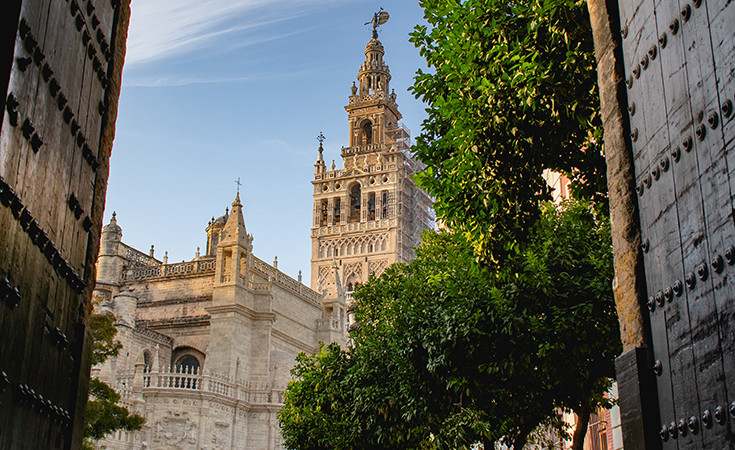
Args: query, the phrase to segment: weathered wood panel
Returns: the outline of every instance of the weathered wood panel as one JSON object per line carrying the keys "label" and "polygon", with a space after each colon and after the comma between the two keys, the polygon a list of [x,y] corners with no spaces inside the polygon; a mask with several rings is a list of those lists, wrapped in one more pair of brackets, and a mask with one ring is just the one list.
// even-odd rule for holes
{"label": "weathered wood panel", "polygon": [[85,326],[94,274],[117,103],[130,4],[115,0],[23,0],[16,15],[13,37],[9,45],[13,48],[12,63],[5,74],[8,82],[2,86],[5,101],[0,140],[0,400],[0,448],[75,448],[80,446],[89,366],[89,339]]}
{"label": "weathered wood panel", "polygon": [[[663,448],[691,449],[700,448],[735,448],[730,422],[735,416],[735,364],[733,331],[729,324],[735,307],[733,281],[735,252],[735,227],[733,216],[733,133],[724,103],[733,90],[732,79],[735,72],[735,9],[730,2],[711,0],[619,0],[619,6],[632,144],[634,156],[650,320],[660,417],[659,430]],[[726,413],[732,403],[733,414]]]}

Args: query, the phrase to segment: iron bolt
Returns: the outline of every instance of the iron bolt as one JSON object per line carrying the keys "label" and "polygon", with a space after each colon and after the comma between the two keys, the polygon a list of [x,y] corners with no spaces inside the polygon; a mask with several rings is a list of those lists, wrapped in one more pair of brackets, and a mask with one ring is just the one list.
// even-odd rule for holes
{"label": "iron bolt", "polygon": [[665,157],[661,159],[659,164],[661,168],[664,172],[668,171],[670,163],[669,164],[669,159],[666,155]]}
{"label": "iron bolt", "polygon": [[658,40],[659,43],[662,49],[666,47],[667,41],[667,36],[665,32],[661,34]]}
{"label": "iron bolt", "polygon": [[707,428],[711,428],[712,424],[712,418],[711,414],[709,410],[705,410],[702,414],[701,418],[702,422],[706,429]]}
{"label": "iron bolt", "polygon": [[675,422],[673,421],[672,421],[669,426],[669,430],[668,428],[669,433],[672,438],[676,438],[677,436],[677,426]]}
{"label": "iron bolt", "polygon": [[685,420],[684,419],[680,419],[677,426],[679,433],[682,437],[686,436],[687,432],[687,424]]}
{"label": "iron bolt", "polygon": [[711,264],[713,268],[714,271],[718,274],[722,272],[723,268],[723,261],[722,256],[718,255],[712,259]]}
{"label": "iron bolt", "polygon": [[691,15],[691,7],[688,5],[687,5],[682,9],[681,13],[682,19],[683,17],[684,22],[687,22],[689,19]]}
{"label": "iron bolt", "polygon": [[676,18],[670,23],[669,28],[672,34],[672,35],[676,35],[678,33],[679,27],[679,22]]}
{"label": "iron bolt", "polygon": [[653,366],[653,370],[656,375],[659,376],[662,374],[662,364],[660,360],[656,360]]}
{"label": "iron bolt", "polygon": [[657,46],[654,44],[648,51],[648,53],[650,57],[651,60],[655,60],[657,55]]}
{"label": "iron bolt", "polygon": [[735,264],[735,247],[731,246],[730,246],[726,249],[725,254],[725,258],[727,261],[728,265],[732,265]]}
{"label": "iron bolt", "polygon": [[722,113],[725,118],[729,118],[731,116],[732,112],[732,102],[729,100],[727,100],[723,103],[722,108]]}
{"label": "iron bolt", "polygon": [[680,149],[681,148],[677,147],[671,153],[673,160],[674,158],[674,162],[678,162],[680,158],[681,152],[680,154]]}
{"label": "iron bolt", "polygon": [[699,141],[703,141],[706,135],[706,130],[705,125],[701,124],[696,128],[695,133]]}
{"label": "iron bolt", "polygon": [[719,118],[716,112],[712,112],[709,116],[708,118],[708,122],[711,128],[715,129],[719,123]]}
{"label": "iron bolt", "polygon": [[664,290],[664,298],[667,300],[665,301],[671,302],[673,295],[672,287],[666,287]]}
{"label": "iron bolt", "polygon": [[706,265],[704,264],[700,264],[697,268],[697,275],[702,281],[706,280],[708,274],[708,270]]}
{"label": "iron bolt", "polygon": [[691,137],[692,136],[687,136],[682,143],[682,144],[684,148],[687,152],[691,151],[691,150],[693,146],[693,141]]}
{"label": "iron bolt", "polygon": [[719,424],[723,423],[725,419],[725,415],[724,410],[721,406],[717,406],[715,409],[714,414],[715,421]]}
{"label": "iron bolt", "polygon": [[686,281],[687,286],[690,290],[694,288],[696,284],[696,280],[695,275],[691,272],[689,272],[686,276],[685,283]]}
{"label": "iron bolt", "polygon": [[696,416],[691,416],[689,419],[688,424],[688,428],[691,433],[696,434],[698,431],[698,420]]}
{"label": "iron bolt", "polygon": [[683,291],[683,286],[681,281],[677,279],[674,283],[673,285],[673,289],[674,293],[677,297],[681,295]]}

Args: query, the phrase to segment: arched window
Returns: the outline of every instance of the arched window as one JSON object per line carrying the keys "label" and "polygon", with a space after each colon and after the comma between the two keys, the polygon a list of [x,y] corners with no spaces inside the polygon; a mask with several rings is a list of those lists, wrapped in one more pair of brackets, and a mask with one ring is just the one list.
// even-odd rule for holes
{"label": "arched window", "polygon": [[373,140],[372,131],[372,123],[369,121],[365,121],[365,122],[362,126],[362,143],[363,145],[367,145],[372,144]]}
{"label": "arched window", "polygon": [[381,193],[382,197],[381,201],[382,205],[382,213],[381,217],[384,218],[389,218],[389,199],[388,192],[389,191],[385,190]]}
{"label": "arched window", "polygon": [[336,226],[340,223],[341,213],[341,199],[339,198],[335,198],[334,200],[334,204],[333,221]]}
{"label": "arched window", "polygon": [[361,189],[359,183],[355,183],[350,187],[349,194],[350,208],[349,219],[349,223],[360,222],[361,218]]}
{"label": "arched window", "polygon": [[375,193],[369,193],[368,196],[368,215],[367,219],[370,220],[375,220],[375,204],[376,198]]}
{"label": "arched window", "polygon": [[150,353],[148,350],[144,350],[143,355],[144,363],[146,367],[146,370],[150,370],[150,369],[152,365],[152,358]]}
{"label": "arched window", "polygon": [[327,226],[328,208],[328,200],[324,199],[321,203],[321,211],[320,226]]}
{"label": "arched window", "polygon": [[198,359],[192,355],[185,355],[177,361],[176,366],[182,373],[199,373],[200,364]]}

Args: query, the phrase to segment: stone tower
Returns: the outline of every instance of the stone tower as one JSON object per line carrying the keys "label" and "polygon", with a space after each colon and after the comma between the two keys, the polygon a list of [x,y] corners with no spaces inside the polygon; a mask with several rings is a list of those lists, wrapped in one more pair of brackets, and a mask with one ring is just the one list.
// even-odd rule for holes
{"label": "stone tower", "polygon": [[318,159],[315,164],[313,225],[312,230],[311,288],[326,293],[326,298],[336,298],[351,292],[356,284],[366,282],[371,272],[380,275],[390,264],[411,260],[424,230],[433,226],[433,216],[430,199],[426,193],[415,186],[411,176],[422,167],[410,154],[410,131],[398,122],[402,117],[398,109],[395,92],[390,89],[391,72],[383,59],[384,48],[374,32],[365,49],[365,60],[360,67],[357,77],[359,86],[353,82],[349,103],[346,107],[349,125],[349,147],[342,147],[343,169],[335,168],[334,160],[328,169],[323,158],[323,148],[320,143]]}

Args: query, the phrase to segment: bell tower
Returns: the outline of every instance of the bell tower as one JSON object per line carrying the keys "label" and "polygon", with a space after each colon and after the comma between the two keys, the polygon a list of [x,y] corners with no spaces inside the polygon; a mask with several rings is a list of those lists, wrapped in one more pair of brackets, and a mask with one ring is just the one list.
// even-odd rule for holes
{"label": "bell tower", "polygon": [[433,227],[433,212],[430,199],[426,193],[415,186],[412,177],[423,166],[410,155],[410,131],[398,122],[402,117],[398,109],[395,92],[390,89],[391,74],[384,60],[385,50],[378,38],[377,27],[387,21],[388,13],[382,10],[374,15],[372,38],[365,47],[365,59],[358,69],[357,82],[352,83],[346,109],[349,127],[348,146],[341,148],[342,168],[338,168],[333,160],[328,168],[323,155],[323,135],[319,136],[319,154],[315,163],[313,224],[311,232],[312,242],[311,288],[325,293],[327,299],[350,295],[355,286],[366,281],[372,273],[379,275],[392,263],[412,260],[423,230]]}

